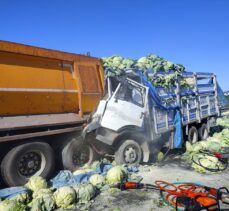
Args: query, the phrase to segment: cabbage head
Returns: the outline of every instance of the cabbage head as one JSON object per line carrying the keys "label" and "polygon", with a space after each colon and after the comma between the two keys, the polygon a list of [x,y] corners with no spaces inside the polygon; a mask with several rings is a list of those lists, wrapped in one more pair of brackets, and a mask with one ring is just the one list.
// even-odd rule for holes
{"label": "cabbage head", "polygon": [[60,188],[55,191],[53,196],[57,206],[60,208],[72,208],[74,204],[76,201],[76,195],[75,190],[71,187],[65,186]]}
{"label": "cabbage head", "polygon": [[53,195],[53,192],[49,189],[41,189],[36,192],[33,193],[33,199],[30,206],[31,206],[31,211],[50,211],[55,209],[55,203]]}
{"label": "cabbage head", "polygon": [[208,144],[208,149],[209,151],[218,152],[221,150],[221,144],[218,142],[214,141],[210,141]]}
{"label": "cabbage head", "polygon": [[25,211],[26,209],[25,205],[24,205],[20,203],[15,200],[3,200],[5,201],[1,201],[0,204],[0,211]]}
{"label": "cabbage head", "polygon": [[188,152],[192,152],[193,150],[193,148],[190,142],[186,141],[186,145],[185,143],[186,147],[186,151]]}
{"label": "cabbage head", "polygon": [[165,155],[161,152],[159,152],[157,156],[157,161],[159,162],[163,160],[164,156]]}
{"label": "cabbage head", "polygon": [[206,173],[206,169],[200,166],[195,163],[192,163],[192,167],[196,172],[201,173]]}
{"label": "cabbage head", "polygon": [[95,186],[99,186],[104,184],[105,180],[103,176],[99,174],[95,174],[91,176],[89,180],[90,183]]}
{"label": "cabbage head", "polygon": [[121,183],[127,179],[128,175],[128,174],[125,168],[121,166],[115,166],[113,167],[108,171],[106,176],[106,180],[108,184],[114,184]]}
{"label": "cabbage head", "polygon": [[79,203],[86,203],[92,199],[95,195],[95,189],[93,185],[89,183],[85,183],[83,184],[77,184],[73,186],[74,189],[76,193],[77,197]]}
{"label": "cabbage head", "polygon": [[48,186],[46,181],[43,177],[39,176],[32,176],[29,180],[25,185],[25,187],[26,187],[30,189],[35,192],[41,189],[44,189],[48,187],[46,186]]}
{"label": "cabbage head", "polygon": [[51,189],[41,189],[33,193],[33,198],[37,198],[41,197],[45,195],[53,195],[53,193]]}
{"label": "cabbage head", "polygon": [[9,199],[11,200],[15,200],[20,203],[25,204],[29,203],[30,201],[30,197],[29,193],[25,193],[27,192],[23,193],[20,193]]}
{"label": "cabbage head", "polygon": [[198,141],[196,144],[195,142],[192,146],[194,152],[198,153],[202,148],[202,147],[199,143]]}

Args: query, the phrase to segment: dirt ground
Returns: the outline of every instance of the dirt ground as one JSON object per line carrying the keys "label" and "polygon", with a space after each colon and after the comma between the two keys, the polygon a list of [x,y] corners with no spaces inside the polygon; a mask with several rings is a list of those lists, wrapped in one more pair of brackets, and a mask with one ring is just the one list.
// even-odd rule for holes
{"label": "dirt ground", "polygon": [[[166,205],[160,197],[159,191],[153,190],[129,190],[127,191],[119,191],[112,193],[106,192],[102,193],[96,197],[92,205],[90,210],[101,211],[135,211],[142,210],[140,211],[165,210],[174,210],[173,208]],[[154,165],[141,167],[142,169],[139,173],[135,174],[143,177],[142,182],[152,184],[157,180],[164,180],[170,182],[192,182],[201,184],[212,187],[216,187],[218,188],[224,186],[229,188],[229,168],[222,173],[216,174],[205,175],[197,173],[191,169],[187,168],[187,166],[184,167],[178,160],[173,160],[168,163],[166,163],[160,166]],[[229,205],[223,208],[229,209]]]}

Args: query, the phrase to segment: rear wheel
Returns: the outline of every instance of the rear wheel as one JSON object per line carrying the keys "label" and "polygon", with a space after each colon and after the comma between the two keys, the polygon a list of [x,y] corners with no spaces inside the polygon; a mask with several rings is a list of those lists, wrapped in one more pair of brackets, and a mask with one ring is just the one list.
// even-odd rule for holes
{"label": "rear wheel", "polygon": [[51,147],[47,143],[37,142],[23,144],[22,145],[15,147],[8,152],[4,158],[1,164],[1,170],[2,176],[4,181],[7,185],[12,186],[24,185],[28,180],[32,176],[41,176],[45,178],[49,177],[53,171],[55,164],[54,157],[54,153]]}
{"label": "rear wheel", "polygon": [[81,136],[80,136],[76,138],[72,138],[70,142],[63,148],[62,153],[62,161],[64,169],[67,169],[73,171],[86,164],[90,165],[95,159],[96,161],[97,155],[95,151],[94,151],[92,147],[83,141]]}
{"label": "rear wheel", "polygon": [[209,134],[209,133],[208,129],[207,124],[203,123],[205,124],[202,124],[200,128],[198,130],[199,139],[202,140],[206,140],[208,138]]}
{"label": "rear wheel", "polygon": [[188,141],[193,144],[194,142],[195,144],[198,140],[198,132],[195,126],[193,126],[189,128],[188,137]]}
{"label": "rear wheel", "polygon": [[115,161],[119,164],[139,164],[142,158],[142,151],[140,146],[136,141],[132,140],[126,140],[122,142],[122,143],[119,147],[115,153]]}

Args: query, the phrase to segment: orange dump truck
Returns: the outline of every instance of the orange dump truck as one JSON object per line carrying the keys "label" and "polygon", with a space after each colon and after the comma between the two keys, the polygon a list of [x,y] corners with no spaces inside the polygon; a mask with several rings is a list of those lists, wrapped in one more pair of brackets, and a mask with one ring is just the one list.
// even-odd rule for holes
{"label": "orange dump truck", "polygon": [[19,185],[24,184],[32,175],[40,175],[44,177],[50,177],[57,163],[61,163],[64,168],[72,169],[77,166],[90,160],[93,153],[89,153],[92,149],[88,146],[84,146],[80,139],[81,131],[89,114],[92,112],[103,95],[104,90],[103,67],[100,59],[86,56],[19,44],[4,41],[0,41],[0,142],[1,176],[4,182],[8,185]]}

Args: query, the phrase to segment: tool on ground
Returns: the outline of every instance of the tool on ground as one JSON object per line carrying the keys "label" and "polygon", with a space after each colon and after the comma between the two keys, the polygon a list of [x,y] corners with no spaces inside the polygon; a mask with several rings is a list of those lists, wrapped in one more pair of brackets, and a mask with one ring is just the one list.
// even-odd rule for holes
{"label": "tool on ground", "polygon": [[224,187],[218,189],[197,184],[193,183],[171,183],[164,181],[159,180],[155,182],[155,185],[128,181],[129,182],[119,183],[112,186],[122,190],[137,189],[148,189],[159,190],[164,200],[170,205],[176,208],[177,211],[180,207],[181,208],[186,211],[197,211],[204,210],[213,211],[217,211],[221,210],[220,207],[219,201],[225,204],[229,204],[229,190]]}
{"label": "tool on ground", "polygon": [[219,201],[221,201],[226,204],[229,204],[229,193],[228,189],[224,187],[218,189],[200,185],[192,183],[180,183],[176,184],[170,183],[163,181],[156,181],[156,186],[160,189],[162,197],[166,200],[167,203],[173,206],[178,210],[178,208],[182,208],[187,211],[197,211],[201,210],[216,211],[220,210],[220,206]]}
{"label": "tool on ground", "polygon": [[115,188],[119,188],[121,190],[138,189],[150,189],[159,190],[159,189],[156,185],[141,183],[129,181],[128,182],[120,183],[114,185]]}

